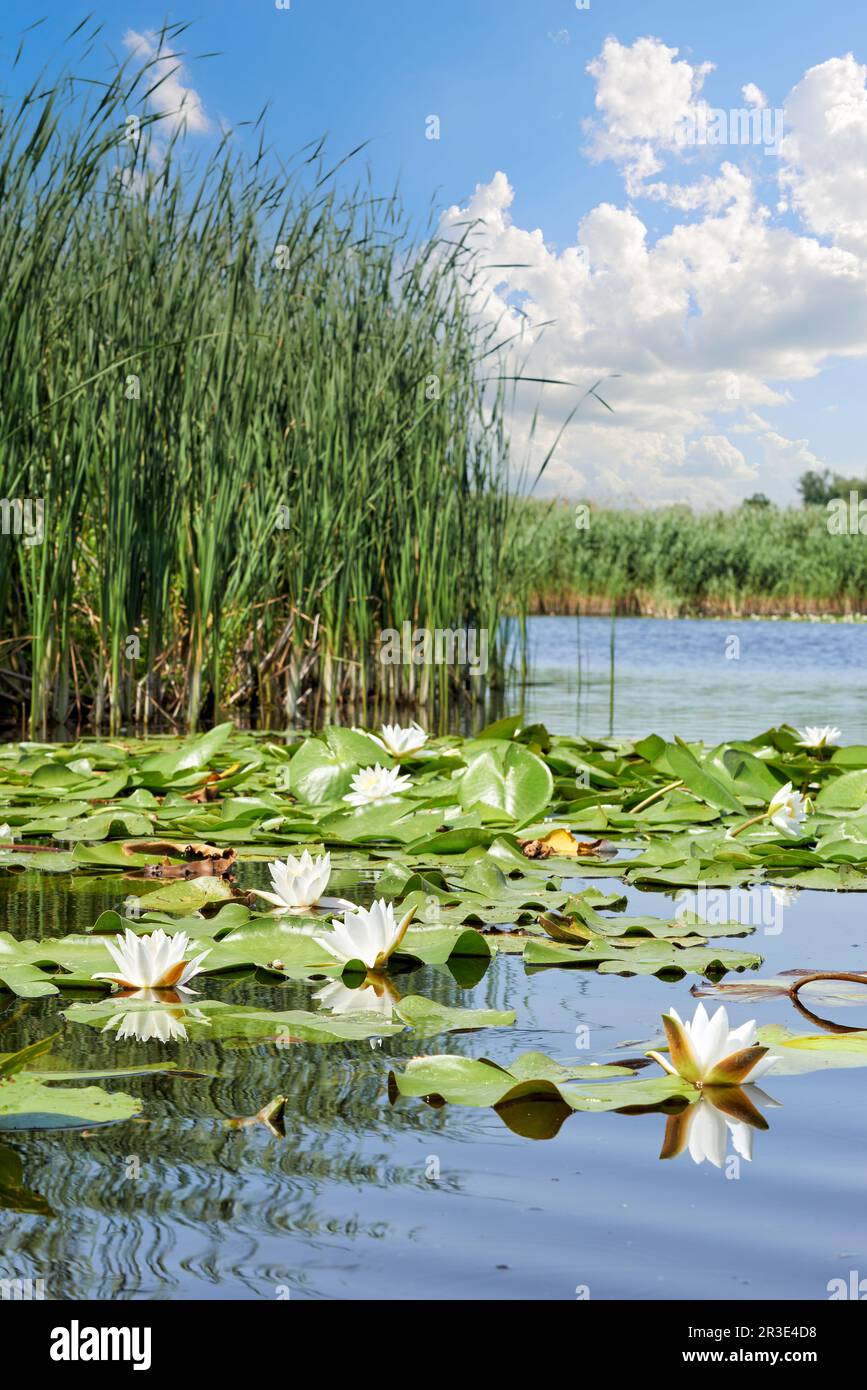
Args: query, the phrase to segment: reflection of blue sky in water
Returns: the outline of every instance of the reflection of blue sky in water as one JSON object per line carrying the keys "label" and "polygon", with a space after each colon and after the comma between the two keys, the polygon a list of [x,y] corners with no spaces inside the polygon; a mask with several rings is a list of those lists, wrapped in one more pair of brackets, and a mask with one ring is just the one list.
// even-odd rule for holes
{"label": "reflection of blue sky in water", "polygon": [[[867,741],[867,624],[844,623],[618,618],[614,630],[613,732],[623,736],[655,733],[716,741],[748,737],[778,723],[839,725],[845,742]],[[526,691],[526,715],[547,723],[552,730],[605,737],[612,727],[611,622],[609,618],[542,617],[529,619],[532,683]],[[740,653],[736,659],[726,656],[727,650]]]}
{"label": "reflection of blue sky in water", "polygon": [[[752,1162],[740,1161],[729,1138],[724,1167],[694,1163],[686,1151],[673,1162],[659,1162],[666,1129],[665,1116],[573,1115],[551,1141],[535,1142],[510,1132],[493,1111],[406,1101],[392,1109],[384,1096],[387,1071],[419,1052],[453,1051],[502,1062],[531,1049],[577,1063],[635,1056],[660,1039],[660,1015],[671,1005],[691,1017],[690,977],[678,983],[569,970],[526,972],[519,958],[501,957],[474,987],[462,991],[446,968],[425,967],[393,978],[400,994],[421,993],[456,1005],[516,1008],[517,1027],[420,1040],[412,1035],[330,1047],[257,1044],[236,1050],[205,1041],[161,1047],[67,1026],[58,1055],[72,1062],[138,1063],[155,1056],[222,1075],[199,1081],[150,1078],[140,1084],[149,1123],[68,1136],[16,1136],[9,1142],[24,1158],[24,1181],[50,1201],[56,1220],[0,1211],[4,1242],[1,1271],[44,1278],[54,1296],[274,1298],[276,1286],[325,1297],[573,1298],[576,1285],[588,1284],[593,1298],[825,1298],[827,1281],[867,1267],[867,1222],[864,1218],[864,1071],[762,1079],[780,1108],[761,1106],[770,1130],[754,1135]],[[764,977],[792,967],[867,967],[860,895],[801,893],[744,943],[765,955]],[[118,885],[69,895],[47,880],[32,895],[22,876],[1,886],[0,919],[21,921],[24,901],[32,932],[50,933],[88,924],[118,896]],[[202,995],[279,1009],[313,1007],[322,983],[274,989],[210,979]],[[784,1001],[728,1002],[731,1024],[778,1022],[805,1032],[813,1028]],[[4,1049],[45,1034],[56,1024],[55,1005],[39,1000],[4,1031]],[[224,1119],[253,1115],[280,1093],[287,1095],[286,1141],[276,1140],[261,1123],[231,1130]],[[676,896],[629,891],[630,913],[675,912]],[[856,1026],[867,1014],[863,1007],[815,1010]],[[265,865],[242,868],[241,884],[267,884]],[[125,1177],[128,1156],[140,1159],[139,1177]],[[768,907],[758,902],[750,920],[764,921]],[[586,1026],[590,1048],[575,1046]]]}

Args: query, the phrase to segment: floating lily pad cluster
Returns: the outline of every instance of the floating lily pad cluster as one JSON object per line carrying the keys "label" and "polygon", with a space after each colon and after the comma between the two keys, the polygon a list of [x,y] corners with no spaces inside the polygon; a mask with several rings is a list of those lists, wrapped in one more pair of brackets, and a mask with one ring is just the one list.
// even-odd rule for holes
{"label": "floating lily pad cluster", "polygon": [[[8,745],[0,751],[0,818],[10,846],[0,852],[0,865],[68,872],[82,867],[132,870],[160,862],[161,854],[148,852],[147,841],[231,846],[240,856],[295,846],[360,848],[415,869],[464,859],[499,840],[517,850],[519,840],[541,846],[544,859],[580,858],[582,876],[622,876],[639,884],[737,883],[764,879],[821,888],[867,886],[867,746],[805,748],[797,730],[785,727],[711,748],[657,737],[614,742],[551,734],[540,724],[524,727],[513,717],[490,726],[475,738],[431,738],[395,755],[378,736],[340,727],[282,741],[235,731],[228,723],[184,742],[135,741]],[[794,833],[784,833],[769,819],[734,837],[731,832],[762,813],[787,785],[808,801],[809,812]],[[559,828],[603,841],[619,853],[580,853],[554,835]],[[362,792],[353,791],[361,773],[376,769],[396,776]]]}
{"label": "floating lily pad cluster", "polygon": [[[26,743],[0,749],[0,871],[121,876],[137,910],[130,917],[107,911],[84,933],[31,941],[0,931],[0,987],[25,999],[67,995],[64,1018],[118,1036],[166,1042],[217,1037],[225,1045],[339,1043],[392,1036],[410,1029],[419,1035],[514,1024],[511,1010],[450,1008],[418,995],[400,995],[400,973],[416,964],[447,966],[461,983],[474,983],[499,953],[519,955],[527,972],[550,966],[677,979],[689,973],[716,982],[729,971],[756,970],[762,960],[742,939],[753,929],[738,922],[708,923],[695,913],[625,916],[626,898],[590,882],[612,878],[649,888],[729,887],[739,884],[857,890],[867,887],[867,747],[806,746],[798,731],[784,726],[751,739],[708,748],[653,736],[628,743],[552,735],[540,724],[522,727],[517,718],[497,722],[472,739],[428,738],[420,730],[383,730],[385,737],[345,728],[275,739],[236,731],[228,723],[186,740],[85,741],[70,746]],[[392,1092],[504,1106],[552,1095],[571,1111],[695,1103],[682,1076],[637,1076],[637,1067],[562,1069],[557,1063],[533,1053],[508,1069],[455,1056],[422,1059],[392,1080]],[[81,1122],[130,1116],[130,1097],[101,1099],[80,1089],[72,1108],[27,1057],[6,1077],[0,1068],[0,1126],[6,1115],[71,1114]],[[305,981],[313,987],[312,1009],[254,1009],[190,994],[193,975]],[[324,896],[333,867],[363,869],[377,898],[370,910]],[[327,916],[360,912],[359,924],[374,934],[384,930],[387,949],[352,958],[350,914],[336,932]],[[274,892],[243,892],[233,871],[249,860],[271,861]],[[160,978],[131,978],[138,956],[158,958]]]}
{"label": "floating lily pad cluster", "polygon": [[[752,1132],[769,1128],[762,1110],[779,1103],[754,1084],[704,1084],[699,1090],[690,1080],[673,1073],[642,1075],[645,1057],[614,1065],[561,1064],[541,1053],[524,1053],[505,1067],[486,1059],[472,1059],[452,1054],[415,1057],[402,1072],[389,1075],[389,1094],[394,1104],[402,1098],[420,1099],[436,1108],[446,1104],[492,1108],[510,1129],[529,1138],[551,1138],[570,1114],[615,1112],[636,1115],[658,1113],[668,1116],[660,1158],[676,1158],[688,1146],[696,1163],[708,1160],[721,1167],[725,1154],[727,1129],[732,1132],[737,1153],[750,1159]],[[867,1067],[867,1031],[852,1031],[842,1035],[793,1033],[785,1027],[773,1025],[757,1030],[758,1051],[773,1050],[772,1079],[825,1069]]]}

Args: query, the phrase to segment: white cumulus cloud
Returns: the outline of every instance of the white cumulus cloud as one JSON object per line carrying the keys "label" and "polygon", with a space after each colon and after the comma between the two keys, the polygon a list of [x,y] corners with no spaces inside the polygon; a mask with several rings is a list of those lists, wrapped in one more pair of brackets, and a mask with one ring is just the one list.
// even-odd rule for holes
{"label": "white cumulus cloud", "polygon": [[[540,228],[522,228],[512,220],[513,187],[502,170],[441,217],[442,234],[461,236],[467,219],[481,219],[475,234],[483,264],[515,267],[485,271],[475,294],[475,312],[521,335],[510,349],[509,369],[573,384],[543,388],[533,454],[540,460],[581,393],[598,381],[613,414],[591,398],[582,403],[544,476],[547,492],[659,503],[731,504],[758,489],[779,501],[793,501],[799,473],[825,464],[809,438],[788,438],[779,422],[801,383],[815,377],[839,357],[867,355],[867,73],[850,55],[812,68],[787,96],[780,160],[755,162],[755,151],[729,147],[713,174],[696,167],[677,141],[676,124],[704,107],[700,91],[711,64],[692,65],[654,37],[626,46],[611,37],[587,69],[595,81],[597,117],[588,130],[590,158],[615,160],[625,180],[625,205],[607,201],[587,209],[574,245],[556,247]],[[514,436],[518,447],[539,402],[538,386],[517,388]],[[640,199],[671,214],[669,229],[655,235],[638,207]],[[749,82],[738,93],[752,108],[767,104],[764,92]],[[653,179],[668,163],[677,164],[677,181]],[[763,180],[773,188],[773,210],[763,199]]]}
{"label": "white cumulus cloud", "polygon": [[128,51],[145,62],[150,62],[148,86],[153,88],[148,99],[152,109],[163,116],[166,130],[170,133],[179,128],[191,133],[208,134],[212,128],[199,94],[183,80],[186,75],[180,58],[170,50],[159,46],[158,36],[152,31],[141,33],[131,29],[124,34],[123,42]]}
{"label": "white cumulus cloud", "polygon": [[818,235],[832,238],[836,243],[861,255],[867,254],[867,69],[850,54],[813,66],[787,96],[784,109],[784,135],[781,148],[782,166],[780,185],[807,227]]}

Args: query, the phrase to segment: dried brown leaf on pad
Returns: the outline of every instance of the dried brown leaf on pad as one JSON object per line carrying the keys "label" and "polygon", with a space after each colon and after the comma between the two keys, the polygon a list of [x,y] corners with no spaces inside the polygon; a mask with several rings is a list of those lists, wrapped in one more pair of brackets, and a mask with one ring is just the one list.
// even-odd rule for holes
{"label": "dried brown leaf on pad", "polygon": [[[225,876],[234,871],[235,852],[234,848],[216,847],[203,842],[179,842],[164,840],[124,841],[120,847],[123,854],[129,856],[137,854],[164,855],[162,863],[144,867],[139,876],[150,878],[171,879],[175,878],[188,879],[204,876]],[[171,862],[179,859],[184,862],[179,863]]]}
{"label": "dried brown leaf on pad", "polygon": [[594,857],[615,853],[614,846],[600,838],[588,840],[580,840],[568,829],[562,827],[551,830],[546,836],[521,842],[522,853],[529,858],[567,857],[571,858]]}

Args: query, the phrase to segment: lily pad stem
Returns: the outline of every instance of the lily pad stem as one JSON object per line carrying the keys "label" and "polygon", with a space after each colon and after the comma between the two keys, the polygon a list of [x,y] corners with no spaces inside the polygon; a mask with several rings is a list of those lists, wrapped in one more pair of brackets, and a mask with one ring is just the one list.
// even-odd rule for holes
{"label": "lily pad stem", "polygon": [[634,815],[640,812],[667,793],[672,790],[679,788],[683,785],[682,778],[658,789],[635,807],[631,808],[629,814]]}
{"label": "lily pad stem", "polygon": [[848,972],[816,972],[802,976],[789,987],[788,992],[791,998],[795,999],[801,988],[810,983],[818,981],[838,980],[863,984],[867,984],[867,975]]}
{"label": "lily pad stem", "polygon": [[768,817],[768,811],[764,811],[758,815],[747,820],[737,827],[728,832],[728,838],[732,838],[748,828],[759,823]]}

